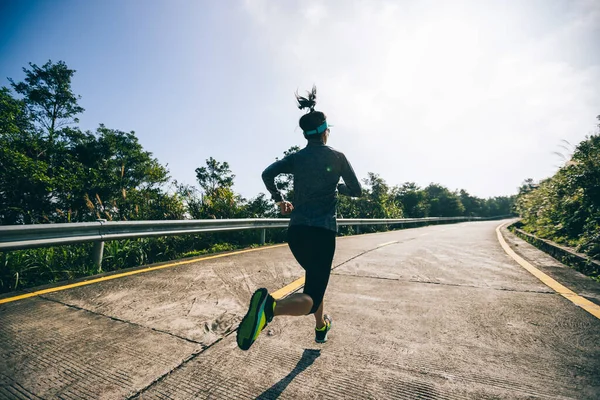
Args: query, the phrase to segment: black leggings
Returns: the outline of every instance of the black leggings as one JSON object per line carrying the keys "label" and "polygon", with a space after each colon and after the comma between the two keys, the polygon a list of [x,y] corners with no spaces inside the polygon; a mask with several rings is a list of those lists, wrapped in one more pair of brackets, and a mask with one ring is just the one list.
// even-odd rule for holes
{"label": "black leggings", "polygon": [[288,230],[288,243],[291,251],[298,262],[306,272],[304,292],[312,298],[313,304],[309,314],[315,313],[321,304],[327,287],[331,271],[331,268],[336,245],[336,232],[323,228],[298,225],[291,225]]}

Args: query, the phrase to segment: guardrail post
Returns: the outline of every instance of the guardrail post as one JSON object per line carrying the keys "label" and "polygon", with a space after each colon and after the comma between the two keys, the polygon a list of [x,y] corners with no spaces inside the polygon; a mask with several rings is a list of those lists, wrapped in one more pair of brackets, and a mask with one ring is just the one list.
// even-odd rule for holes
{"label": "guardrail post", "polygon": [[102,272],[102,262],[104,246],[104,242],[100,241],[96,242],[94,242],[93,253],[93,259],[94,265],[98,268],[98,272]]}
{"label": "guardrail post", "polygon": [[262,228],[264,229],[261,229],[260,244],[263,245],[265,244],[266,238],[266,229]]}
{"label": "guardrail post", "polygon": [[357,225],[355,226],[356,234],[360,234],[360,225]]}
{"label": "guardrail post", "polygon": [[[93,251],[93,259],[94,265],[98,268],[98,272],[102,272],[102,262],[104,246],[104,242],[102,241],[96,241],[98,242],[94,242]],[[97,221],[102,225],[105,221],[106,223],[106,219],[97,219]]]}

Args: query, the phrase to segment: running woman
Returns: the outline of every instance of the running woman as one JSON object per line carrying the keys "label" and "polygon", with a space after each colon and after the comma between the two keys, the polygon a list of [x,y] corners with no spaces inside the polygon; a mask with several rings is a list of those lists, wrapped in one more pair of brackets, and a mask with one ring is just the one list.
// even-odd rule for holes
{"label": "running woman", "polygon": [[[283,215],[291,214],[288,230],[288,243],[291,251],[298,262],[306,272],[304,289],[303,293],[296,293],[277,301],[269,294],[266,288],[260,288],[252,295],[248,311],[240,324],[237,334],[237,344],[243,350],[248,350],[260,333],[274,317],[283,315],[296,316],[314,314],[316,324],[315,331],[315,342],[320,343],[326,342],[332,320],[328,315],[324,315],[324,304],[323,299],[329,280],[336,243],[337,224],[336,219],[337,193],[358,198],[362,192],[360,184],[350,164],[344,154],[326,145],[329,135],[329,130],[325,114],[314,110],[316,103],[316,87],[313,87],[306,98],[296,94],[299,108],[309,111],[299,119],[299,124],[307,141],[307,147],[272,164],[262,173],[262,178],[274,201],[278,204]],[[275,177],[284,173],[293,175],[294,193],[293,202],[285,201],[275,184]],[[344,183],[338,183],[342,176]]]}

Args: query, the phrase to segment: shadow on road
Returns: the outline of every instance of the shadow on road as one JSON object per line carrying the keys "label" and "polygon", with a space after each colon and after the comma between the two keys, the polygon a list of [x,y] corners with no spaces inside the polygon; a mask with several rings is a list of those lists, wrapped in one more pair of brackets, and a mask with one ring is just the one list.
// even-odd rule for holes
{"label": "shadow on road", "polygon": [[281,394],[293,380],[299,374],[310,366],[320,355],[321,350],[309,349],[305,349],[300,360],[290,373],[260,395],[255,399],[258,400],[277,399]]}

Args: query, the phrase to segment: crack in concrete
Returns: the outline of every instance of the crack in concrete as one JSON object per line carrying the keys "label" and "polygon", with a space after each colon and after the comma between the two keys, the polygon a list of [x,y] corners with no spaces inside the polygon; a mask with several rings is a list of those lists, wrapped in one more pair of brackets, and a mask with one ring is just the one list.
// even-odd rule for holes
{"label": "crack in concrete", "polygon": [[378,246],[371,249],[366,250],[332,267],[332,271],[333,270],[357,258],[366,254],[380,249],[392,244],[402,244],[412,240],[416,239],[416,237],[412,237],[414,238],[409,238],[403,241],[397,241],[386,243],[383,245],[378,245]]}
{"label": "crack in concrete", "polygon": [[503,291],[523,293],[551,294],[557,294],[551,291],[527,290],[520,290],[508,288],[503,288],[485,287],[473,285],[459,284],[448,283],[431,281],[423,281],[419,280],[394,278],[374,276],[370,275],[361,275],[341,273],[332,273],[332,275],[352,277],[376,279],[397,281],[402,282],[417,283],[439,285],[445,286],[474,288],[479,289],[483,289]]}
{"label": "crack in concrete", "polygon": [[125,320],[108,315],[71,304],[41,295],[38,297],[44,300],[53,302],[75,309],[83,311],[90,313],[94,315],[101,316],[109,319],[115,321],[128,324],[145,329],[148,329],[155,332],[165,334],[184,341],[206,347],[206,345],[200,342],[162,330],[143,325],[130,321]]}
{"label": "crack in concrete", "polygon": [[212,343],[199,350],[192,353],[180,363],[164,374],[159,376],[147,385],[134,393],[127,397],[127,400],[131,400],[138,396],[141,398],[142,394],[155,385],[163,381],[163,380],[174,372],[182,368],[188,363],[193,360],[204,352],[228,337],[232,334],[237,331],[237,328],[227,333],[222,337],[216,340]]}
{"label": "crack in concrete", "polygon": [[201,348],[193,352],[167,372],[159,376],[147,385],[127,397],[127,400],[129,400],[139,396],[153,386],[161,381],[175,371],[181,368],[201,354],[224,339],[228,337],[238,329],[236,328],[224,334],[224,335],[208,345],[165,331],[124,320],[101,313],[70,304],[54,299],[43,296],[39,296],[40,299],[53,302],[75,309],[90,313],[94,315],[105,317],[111,320],[128,324],[160,333],[195,344],[200,345]]}

